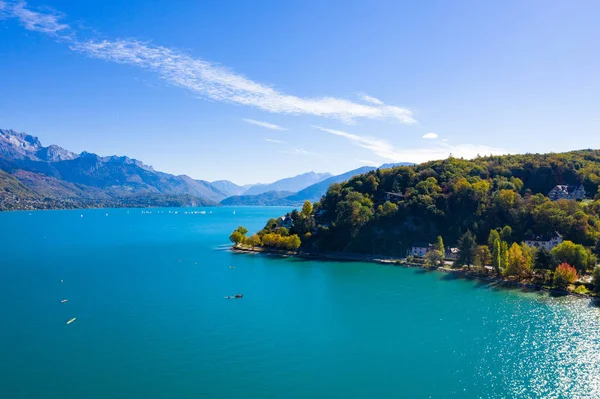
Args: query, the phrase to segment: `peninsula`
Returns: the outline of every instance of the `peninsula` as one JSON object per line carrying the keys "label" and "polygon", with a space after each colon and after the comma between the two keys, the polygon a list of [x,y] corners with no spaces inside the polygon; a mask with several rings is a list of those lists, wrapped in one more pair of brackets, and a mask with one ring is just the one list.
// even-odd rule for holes
{"label": "peninsula", "polygon": [[[558,154],[532,154],[480,157],[472,160],[453,158],[416,165],[375,170],[329,186],[326,194],[316,203],[306,202],[300,211],[295,210],[277,219],[270,219],[262,230],[247,237],[247,230],[241,226],[229,236],[235,246],[253,247],[316,254],[356,254],[360,256],[401,259],[410,263],[434,267],[451,265],[478,275],[563,289],[585,294],[600,291],[600,269],[597,265],[600,252],[600,150],[583,150]],[[561,239],[543,241],[554,234]]]}

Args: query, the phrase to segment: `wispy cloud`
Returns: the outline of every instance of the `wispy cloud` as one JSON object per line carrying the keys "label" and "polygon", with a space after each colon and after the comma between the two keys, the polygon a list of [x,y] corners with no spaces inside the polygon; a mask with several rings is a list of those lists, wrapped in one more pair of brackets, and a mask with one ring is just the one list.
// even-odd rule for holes
{"label": "wispy cloud", "polygon": [[370,150],[377,155],[383,158],[388,159],[395,160],[396,156],[394,148],[390,143],[384,140],[368,136],[361,136],[337,130],[316,126],[311,126],[314,128],[335,135],[343,137],[351,141],[355,144],[366,149]]}
{"label": "wispy cloud", "polygon": [[378,166],[381,164],[374,161],[368,160],[359,159],[355,159],[355,161],[356,161],[363,165],[372,166]]}
{"label": "wispy cloud", "polygon": [[294,155],[309,156],[328,157],[328,154],[319,153],[305,150],[300,148],[295,148],[297,149],[286,150],[280,151],[280,153],[285,154]]}
{"label": "wispy cloud", "polygon": [[444,159],[451,155],[455,157],[461,157],[469,159],[474,158],[478,155],[503,154],[509,153],[504,149],[472,144],[451,145],[443,142],[437,142],[432,146],[424,148],[401,149],[396,147],[386,140],[381,139],[368,136],[361,136],[337,130],[316,126],[312,127],[328,133],[342,137],[361,147],[369,150],[379,157],[396,162],[413,162],[418,163],[430,160]]}
{"label": "wispy cloud", "polygon": [[17,18],[22,25],[28,30],[54,35],[62,31],[69,29],[69,25],[59,22],[64,16],[62,14],[52,10],[46,9],[42,12],[35,11],[26,7],[28,5],[23,1],[9,3],[5,2],[0,2],[0,11],[4,16]]}
{"label": "wispy cloud", "polygon": [[242,118],[243,121],[247,123],[255,125],[266,128],[272,130],[283,131],[288,130],[288,129],[278,125],[267,122],[260,121],[251,119]]}
{"label": "wispy cloud", "polygon": [[283,144],[286,142],[279,140],[274,139],[266,138],[264,140],[271,143],[279,144]]}
{"label": "wispy cloud", "polygon": [[[273,113],[296,115],[308,115],[338,119],[346,123],[354,123],[356,119],[387,119],[406,124],[416,123],[411,110],[388,104],[369,96],[363,98],[368,104],[359,103],[342,98],[329,96],[312,98],[308,97],[300,97],[284,93],[269,85],[254,81],[215,63],[191,56],[175,49],[154,45],[134,39],[96,40],[83,40],[75,38],[75,32],[71,35],[61,37],[69,42],[70,49],[90,57],[122,64],[126,64],[153,71],[164,80],[173,85],[190,91],[202,98],[256,108]],[[74,31],[72,27],[60,21],[62,13],[34,11],[27,7],[25,2],[20,2],[3,3],[6,15],[17,18],[26,29],[56,36],[66,30]]]}
{"label": "wispy cloud", "polygon": [[360,97],[365,101],[370,103],[378,105],[382,105],[384,104],[383,101],[380,100],[374,97],[364,94],[363,93]]}
{"label": "wispy cloud", "polygon": [[435,133],[427,133],[421,137],[424,139],[437,139],[438,137],[439,136]]}
{"label": "wispy cloud", "polygon": [[162,78],[174,85],[190,90],[205,98],[258,108],[268,112],[297,115],[311,115],[339,119],[352,124],[356,118],[380,119],[390,119],[407,124],[415,123],[411,110],[383,104],[379,105],[366,105],[335,97],[312,98],[304,98],[286,94],[266,85],[253,81],[213,63],[187,55],[175,50],[160,46],[155,46],[132,39],[112,41],[93,41],[75,42],[70,46],[73,50],[95,58],[131,65],[154,71]]}

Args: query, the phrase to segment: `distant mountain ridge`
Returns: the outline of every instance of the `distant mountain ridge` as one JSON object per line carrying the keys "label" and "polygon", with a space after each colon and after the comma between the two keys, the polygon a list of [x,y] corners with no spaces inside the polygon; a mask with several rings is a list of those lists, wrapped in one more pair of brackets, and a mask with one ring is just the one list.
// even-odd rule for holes
{"label": "distant mountain ridge", "polygon": [[281,179],[269,184],[259,184],[253,185],[242,194],[246,195],[256,195],[272,191],[281,191],[296,192],[309,186],[320,182],[332,176],[330,173],[316,173],[311,171],[311,172],[306,173],[292,177]]}
{"label": "distant mountain ridge", "polygon": [[[247,195],[250,190],[242,195],[233,196],[221,201],[221,205],[255,206],[259,205],[268,206],[298,206],[307,200],[312,202],[316,202],[326,193],[329,186],[335,183],[341,183],[348,180],[354,176],[363,174],[379,168],[371,166],[364,166],[339,175],[329,177],[305,188],[295,193],[291,193],[284,191],[271,191],[254,195]],[[382,165],[379,169],[383,169],[401,166],[411,166],[415,164],[404,162],[403,163],[387,164]]]}
{"label": "distant mountain ridge", "polygon": [[317,201],[326,191],[330,184],[347,180],[353,176],[376,168],[364,167],[335,176],[328,173],[310,172],[278,180],[272,183],[240,186],[227,180],[207,181],[194,179],[186,175],[177,176],[158,171],[138,160],[125,156],[102,156],[86,151],[76,154],[57,145],[43,146],[37,137],[10,129],[0,129],[0,201],[0,209],[32,209],[122,206],[160,206],[241,205],[299,205],[305,200]]}
{"label": "distant mountain ridge", "polygon": [[0,209],[21,209],[20,198],[24,195],[31,201],[30,208],[43,207],[48,203],[94,206],[125,206],[129,204],[143,205],[146,198],[149,205],[162,203],[163,198],[173,203],[208,205],[215,205],[229,195],[206,181],[193,179],[186,175],[177,176],[157,171],[138,160],[123,156],[110,156],[102,157],[89,152],[76,154],[55,145],[44,147],[36,136],[0,128],[0,169],[6,172],[0,178],[8,179],[8,174],[17,181],[18,185],[12,179],[2,185],[12,188],[0,193]]}

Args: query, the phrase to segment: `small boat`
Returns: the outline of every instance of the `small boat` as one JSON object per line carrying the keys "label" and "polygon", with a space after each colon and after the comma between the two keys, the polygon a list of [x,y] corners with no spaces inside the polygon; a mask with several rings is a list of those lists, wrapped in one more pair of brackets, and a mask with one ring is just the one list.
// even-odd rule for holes
{"label": "small boat", "polygon": [[85,216],[82,214],[79,216],[82,218]]}
{"label": "small boat", "polygon": [[235,297],[231,296],[225,296],[224,299],[232,299]]}
{"label": "small boat", "polygon": [[65,303],[69,301],[66,299],[64,299],[59,302],[61,303]]}
{"label": "small boat", "polygon": [[77,320],[75,319],[77,318],[73,318],[69,320],[66,322],[67,325],[72,323]]}
{"label": "small boat", "polygon": [[108,213],[104,214],[107,216],[108,216]]}
{"label": "small boat", "polygon": [[236,293],[235,298],[243,298],[243,294],[237,294]]}
{"label": "small boat", "polygon": [[60,282],[63,283],[64,283],[63,279],[61,279]]}
{"label": "small boat", "polygon": [[234,209],[233,213],[235,216],[236,213]]}

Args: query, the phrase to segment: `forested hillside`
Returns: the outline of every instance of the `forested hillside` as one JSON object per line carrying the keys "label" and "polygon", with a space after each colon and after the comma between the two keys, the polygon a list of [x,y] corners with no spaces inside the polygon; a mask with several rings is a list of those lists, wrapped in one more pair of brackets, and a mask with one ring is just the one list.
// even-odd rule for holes
{"label": "forested hillside", "polygon": [[[316,227],[309,236],[303,236],[306,232],[297,232],[303,239],[303,246],[310,249],[376,253],[399,253],[415,241],[434,242],[438,235],[442,235],[446,244],[455,245],[459,237],[468,230],[475,234],[478,242],[485,243],[491,229],[510,227],[510,241],[521,241],[526,234],[559,231],[566,239],[588,246],[596,245],[600,236],[600,201],[590,201],[597,195],[600,182],[600,150],[584,150],[559,154],[534,154],[482,157],[472,160],[452,158],[430,162],[411,167],[398,167],[390,169],[381,169],[357,176],[342,184],[332,184],[323,198],[314,205]],[[583,185],[590,200],[581,202],[561,200],[552,203],[546,195],[556,184]]]}

